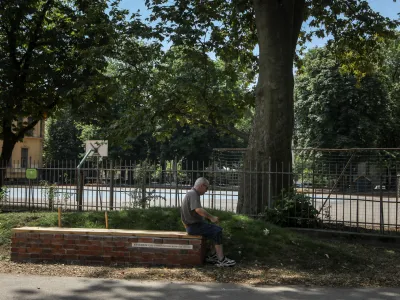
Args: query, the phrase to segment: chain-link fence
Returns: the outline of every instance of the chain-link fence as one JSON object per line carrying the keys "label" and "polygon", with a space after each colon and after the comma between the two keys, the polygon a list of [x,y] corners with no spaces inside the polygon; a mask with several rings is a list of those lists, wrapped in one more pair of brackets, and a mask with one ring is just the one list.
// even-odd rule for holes
{"label": "chain-link fence", "polygon": [[[244,158],[246,149],[215,149],[212,161],[203,162],[180,160],[154,162],[114,161],[98,157],[92,158],[77,169],[78,161],[62,161],[39,164],[32,163],[31,167],[37,170],[37,177],[33,179],[26,179],[26,170],[17,162],[2,168],[3,186],[0,196],[0,210],[54,210],[61,206],[64,210],[78,211],[91,210],[115,210],[139,207],[143,208],[156,206],[167,207],[179,207],[182,199],[198,177],[203,176],[209,179],[211,185],[209,191],[202,197],[203,207],[236,212],[239,199],[253,203],[262,203],[252,216],[269,216],[264,207],[269,207],[269,212],[280,209],[278,216],[290,226],[310,226],[324,228],[390,233],[399,232],[399,182],[400,176],[399,159],[400,149],[293,149],[293,167],[288,174],[279,173],[276,162],[256,162],[246,162]],[[276,195],[271,195],[271,186],[281,178],[290,181],[286,183],[287,190]],[[258,193],[243,193],[240,187],[249,182],[242,182],[247,179],[254,180],[252,184]],[[244,172],[244,163],[253,164],[253,168]]]}

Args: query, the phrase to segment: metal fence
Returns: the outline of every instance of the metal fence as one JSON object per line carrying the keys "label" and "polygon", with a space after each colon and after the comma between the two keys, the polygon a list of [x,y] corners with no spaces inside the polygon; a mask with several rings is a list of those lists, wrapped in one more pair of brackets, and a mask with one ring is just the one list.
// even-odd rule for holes
{"label": "metal fence", "polygon": [[[143,207],[179,207],[182,199],[198,177],[202,176],[210,178],[213,174],[210,166],[213,162],[166,161],[162,162],[112,161],[107,159],[95,158],[87,161],[77,170],[78,161],[56,161],[41,165],[32,162],[32,166],[37,170],[37,178],[30,180],[26,178],[26,171],[31,168],[21,168],[18,161],[2,169],[4,178],[3,192],[0,196],[0,209],[5,210],[56,210],[59,206],[66,210],[76,211],[97,210],[116,210]],[[217,177],[221,184],[211,186],[209,193],[202,198],[204,207],[212,208],[234,212],[236,208],[238,188],[236,183],[226,181],[222,175]]]}
{"label": "metal fence", "polygon": [[[241,180],[246,174],[243,167],[245,149],[215,149],[212,161],[198,162],[182,160],[155,162],[114,161],[94,157],[77,169],[79,161],[60,161],[43,164],[31,164],[37,171],[37,179],[26,179],[26,171],[17,161],[1,169],[4,183],[0,198],[0,210],[55,210],[60,207],[65,210],[75,211],[100,210],[116,210],[143,207],[179,207],[184,196],[198,177],[203,176],[209,179],[211,183],[209,190],[202,198],[203,206],[224,211],[236,212],[240,191]],[[309,205],[303,202],[290,208],[282,209],[281,218],[292,219],[291,226],[313,226],[343,230],[367,231],[393,234],[399,231],[400,149],[294,149],[293,154],[293,167],[290,171],[291,184],[297,195],[303,195]],[[268,191],[272,176],[287,178],[287,174],[278,174],[272,162],[266,162],[267,166],[251,172],[261,179],[254,184],[263,185],[258,196],[272,209],[288,195],[282,192],[280,198],[271,200]],[[243,195],[247,201],[256,201],[252,195]],[[261,216],[265,214],[265,209],[257,211],[257,215]]]}
{"label": "metal fence", "polygon": [[313,207],[317,209],[323,227],[344,230],[353,230],[365,232],[394,233],[399,232],[399,197],[400,149],[296,149],[295,153],[294,172],[296,188],[310,196]]}

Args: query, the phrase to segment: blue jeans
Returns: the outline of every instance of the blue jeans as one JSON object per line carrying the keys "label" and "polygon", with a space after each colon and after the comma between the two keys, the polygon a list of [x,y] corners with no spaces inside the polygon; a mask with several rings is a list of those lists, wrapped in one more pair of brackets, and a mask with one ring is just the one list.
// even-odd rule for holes
{"label": "blue jeans", "polygon": [[216,245],[221,245],[222,243],[222,229],[221,227],[214,224],[210,224],[205,222],[198,222],[200,223],[196,223],[189,225],[186,229],[187,233],[191,235],[200,235],[210,240],[213,240]]}

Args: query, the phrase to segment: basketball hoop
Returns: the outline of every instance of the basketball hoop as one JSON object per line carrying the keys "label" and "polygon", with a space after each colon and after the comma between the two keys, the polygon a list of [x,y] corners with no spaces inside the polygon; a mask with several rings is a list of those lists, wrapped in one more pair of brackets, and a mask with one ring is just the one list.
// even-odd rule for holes
{"label": "basketball hoop", "polygon": [[89,140],[85,142],[86,148],[86,153],[89,153],[88,157],[89,156],[94,156],[107,157],[108,155],[108,141],[106,140]]}

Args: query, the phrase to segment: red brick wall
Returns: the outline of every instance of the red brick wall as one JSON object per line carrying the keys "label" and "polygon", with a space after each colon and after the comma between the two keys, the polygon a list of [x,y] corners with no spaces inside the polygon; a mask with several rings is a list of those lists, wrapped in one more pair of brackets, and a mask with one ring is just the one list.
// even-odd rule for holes
{"label": "red brick wall", "polygon": [[[144,231],[125,231],[111,230],[113,231],[88,229],[84,233],[82,229],[60,228],[26,228],[13,228],[11,252],[11,260],[19,262],[56,262],[80,264],[119,265],[132,265],[136,264],[147,265],[166,265],[170,266],[195,265],[200,265],[204,262],[205,248],[205,242],[200,236],[189,236],[181,232],[166,232],[164,237],[162,232]],[[131,243],[161,244],[178,245],[194,246],[190,249],[153,248],[133,247]]]}

